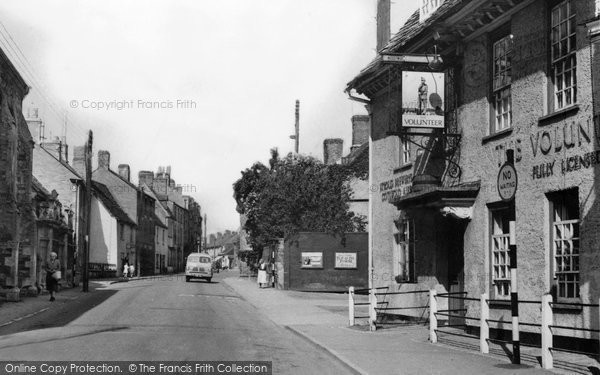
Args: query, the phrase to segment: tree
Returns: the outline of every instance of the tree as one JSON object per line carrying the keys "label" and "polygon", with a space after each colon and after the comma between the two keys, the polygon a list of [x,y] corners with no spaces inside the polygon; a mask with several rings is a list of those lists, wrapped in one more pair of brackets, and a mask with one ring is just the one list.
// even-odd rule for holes
{"label": "tree", "polygon": [[247,217],[244,228],[248,235],[248,241],[256,251],[262,252],[263,248],[277,243],[279,238],[289,238],[301,231],[324,232],[340,236],[343,241],[345,232],[365,230],[365,218],[356,216],[348,210],[348,203],[352,193],[347,184],[349,177],[362,175],[365,171],[358,171],[354,168],[340,165],[326,165],[312,157],[290,154],[281,160],[276,149],[272,149],[268,167],[261,163],[256,163],[242,172],[242,177],[234,183],[234,197],[237,203],[237,211]]}

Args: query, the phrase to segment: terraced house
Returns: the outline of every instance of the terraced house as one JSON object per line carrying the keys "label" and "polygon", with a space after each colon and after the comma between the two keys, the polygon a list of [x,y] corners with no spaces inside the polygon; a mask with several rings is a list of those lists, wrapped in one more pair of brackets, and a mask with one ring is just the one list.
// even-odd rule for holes
{"label": "terraced house", "polygon": [[[348,84],[346,90],[353,98],[366,104],[371,117],[371,195],[370,240],[373,286],[396,291],[438,290],[476,298],[488,293],[491,320],[508,323],[496,323],[489,328],[499,333],[511,329],[510,293],[518,290],[520,300],[539,301],[545,293],[554,298],[554,324],[566,327],[598,329],[598,310],[580,304],[598,303],[600,295],[600,244],[598,190],[600,186],[600,42],[598,1],[588,0],[471,0],[422,0],[414,4],[418,9],[389,41],[380,40],[377,57]],[[509,183],[515,198],[499,194],[499,170],[508,160],[519,176]],[[479,318],[479,301],[449,301],[450,308],[472,318]],[[535,303],[519,305],[522,322],[540,322],[540,305]],[[597,334],[579,330],[555,329],[554,337],[577,338],[584,345]],[[426,305],[426,295],[415,294],[392,298],[393,303],[405,306]],[[515,221],[516,254],[509,251],[509,221]],[[509,268],[512,257],[517,255],[518,285],[512,285]],[[382,30],[377,34],[385,39],[388,16],[383,12],[379,19]],[[534,341],[540,330],[533,326],[521,326],[522,331],[531,333]],[[477,331],[479,320],[462,320],[469,327]],[[407,310],[406,315],[419,316],[423,310]]]}

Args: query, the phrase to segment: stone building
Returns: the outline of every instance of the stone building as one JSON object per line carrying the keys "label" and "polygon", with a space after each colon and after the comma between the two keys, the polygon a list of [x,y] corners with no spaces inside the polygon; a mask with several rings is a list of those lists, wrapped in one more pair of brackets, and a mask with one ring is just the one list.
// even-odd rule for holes
{"label": "stone building", "polygon": [[[372,151],[370,185],[377,190],[371,193],[370,238],[373,286],[389,286],[391,291],[435,289],[475,297],[487,292],[492,302],[490,319],[511,321],[509,260],[508,239],[509,221],[516,221],[519,299],[537,301],[550,292],[558,302],[597,303],[600,293],[600,258],[596,244],[600,242],[597,226],[600,216],[597,200],[600,129],[598,95],[598,15],[594,1],[558,1],[526,0],[501,2],[448,0],[432,2],[423,0],[420,7],[379,51],[378,56],[349,83],[346,90],[356,99],[365,103],[371,118]],[[586,308],[572,309],[566,307],[555,311],[555,325],[598,329],[597,312]],[[518,177],[516,196],[512,202],[501,199],[497,187],[499,171],[511,154]],[[539,305],[520,305],[521,321],[534,322],[540,319]],[[468,317],[479,317],[479,303],[453,302],[450,308],[465,309]],[[564,330],[559,335],[590,339],[590,332]],[[411,300],[397,297],[391,303],[418,306],[418,295],[412,295]],[[417,123],[418,116],[430,116],[425,122]],[[524,331],[535,331],[534,327],[520,327]],[[478,322],[470,320],[465,324],[477,326]],[[406,311],[415,316],[423,311]],[[444,128],[432,128],[440,121]],[[499,324],[495,329],[511,329]],[[422,90],[419,80],[429,87]]]}
{"label": "stone building", "polygon": [[[0,84],[0,287],[12,286],[17,287],[21,286],[25,278],[29,278],[29,271],[22,274],[17,267],[22,263],[20,259],[32,259],[34,252],[34,243],[32,242],[36,232],[36,220],[31,200],[32,190],[32,159],[33,141],[26,122],[22,112],[22,102],[29,89],[26,83],[4,52],[0,50],[0,73],[2,77]],[[22,264],[26,267],[32,267],[30,260]]]}
{"label": "stone building", "polygon": [[135,258],[128,258],[132,254],[131,250],[135,249],[136,225],[120,206],[108,187],[100,182],[93,181],[90,218],[90,237],[89,272],[91,278],[97,278],[122,276],[125,262],[131,265]]}
{"label": "stone building", "polygon": [[63,207],[59,199],[56,190],[49,191],[33,176],[32,181],[32,189],[33,195],[32,202],[36,216],[36,229],[31,240],[33,251],[31,255],[23,254],[20,258],[19,273],[23,278],[21,287],[30,286],[36,294],[46,288],[46,273],[44,269],[44,263],[49,257],[51,252],[57,253],[62,269],[71,274],[63,278],[66,283],[72,283],[73,261],[73,254],[69,252],[74,226],[74,217],[73,212]]}
{"label": "stone building", "polygon": [[[98,151],[98,168],[92,172],[92,177],[93,181],[104,185],[119,208],[127,217],[127,222],[131,223],[137,229],[128,232],[129,236],[124,235],[124,241],[126,241],[126,247],[119,256],[119,260],[116,266],[117,269],[122,269],[125,260],[135,267],[135,272],[138,273],[141,266],[141,252],[145,250],[143,247],[138,246],[137,239],[138,213],[140,212],[138,205],[139,195],[138,188],[130,182],[128,173],[130,168],[121,167],[118,174],[110,168],[110,153],[107,151]],[[150,242],[153,246],[154,231],[154,227],[150,236]],[[90,253],[94,250],[90,245]],[[124,227],[122,233],[128,230]]]}

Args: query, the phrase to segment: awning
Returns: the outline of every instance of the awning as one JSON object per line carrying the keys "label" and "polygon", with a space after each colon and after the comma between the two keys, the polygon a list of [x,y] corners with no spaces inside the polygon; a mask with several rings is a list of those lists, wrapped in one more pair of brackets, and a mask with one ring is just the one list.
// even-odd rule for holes
{"label": "awning", "polygon": [[456,211],[456,207],[471,207],[474,203],[480,189],[480,181],[465,183],[450,187],[436,186],[429,186],[421,190],[409,193],[396,199],[392,202],[397,208],[402,210],[427,207],[443,209],[450,207],[454,208],[445,211]]}

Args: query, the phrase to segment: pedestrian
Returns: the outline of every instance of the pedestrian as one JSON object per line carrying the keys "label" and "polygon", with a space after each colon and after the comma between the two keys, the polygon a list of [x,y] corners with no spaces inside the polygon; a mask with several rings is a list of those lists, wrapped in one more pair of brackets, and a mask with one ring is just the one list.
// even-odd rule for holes
{"label": "pedestrian", "polygon": [[267,284],[267,266],[263,258],[259,262],[257,283],[258,281],[259,288],[262,288],[262,284]]}
{"label": "pedestrian", "polygon": [[125,278],[129,277],[128,276],[128,274],[129,266],[127,262],[125,262],[123,269],[123,275],[121,275]]}
{"label": "pedestrian", "polygon": [[46,288],[50,293],[50,301],[55,301],[55,294],[58,289],[58,281],[61,277],[60,270],[60,263],[57,258],[57,254],[54,252],[50,252],[50,258],[46,262],[45,266],[46,276]]}
{"label": "pedestrian", "polygon": [[130,278],[134,277],[134,273],[135,269],[133,264],[132,263],[129,267],[129,276]]}

